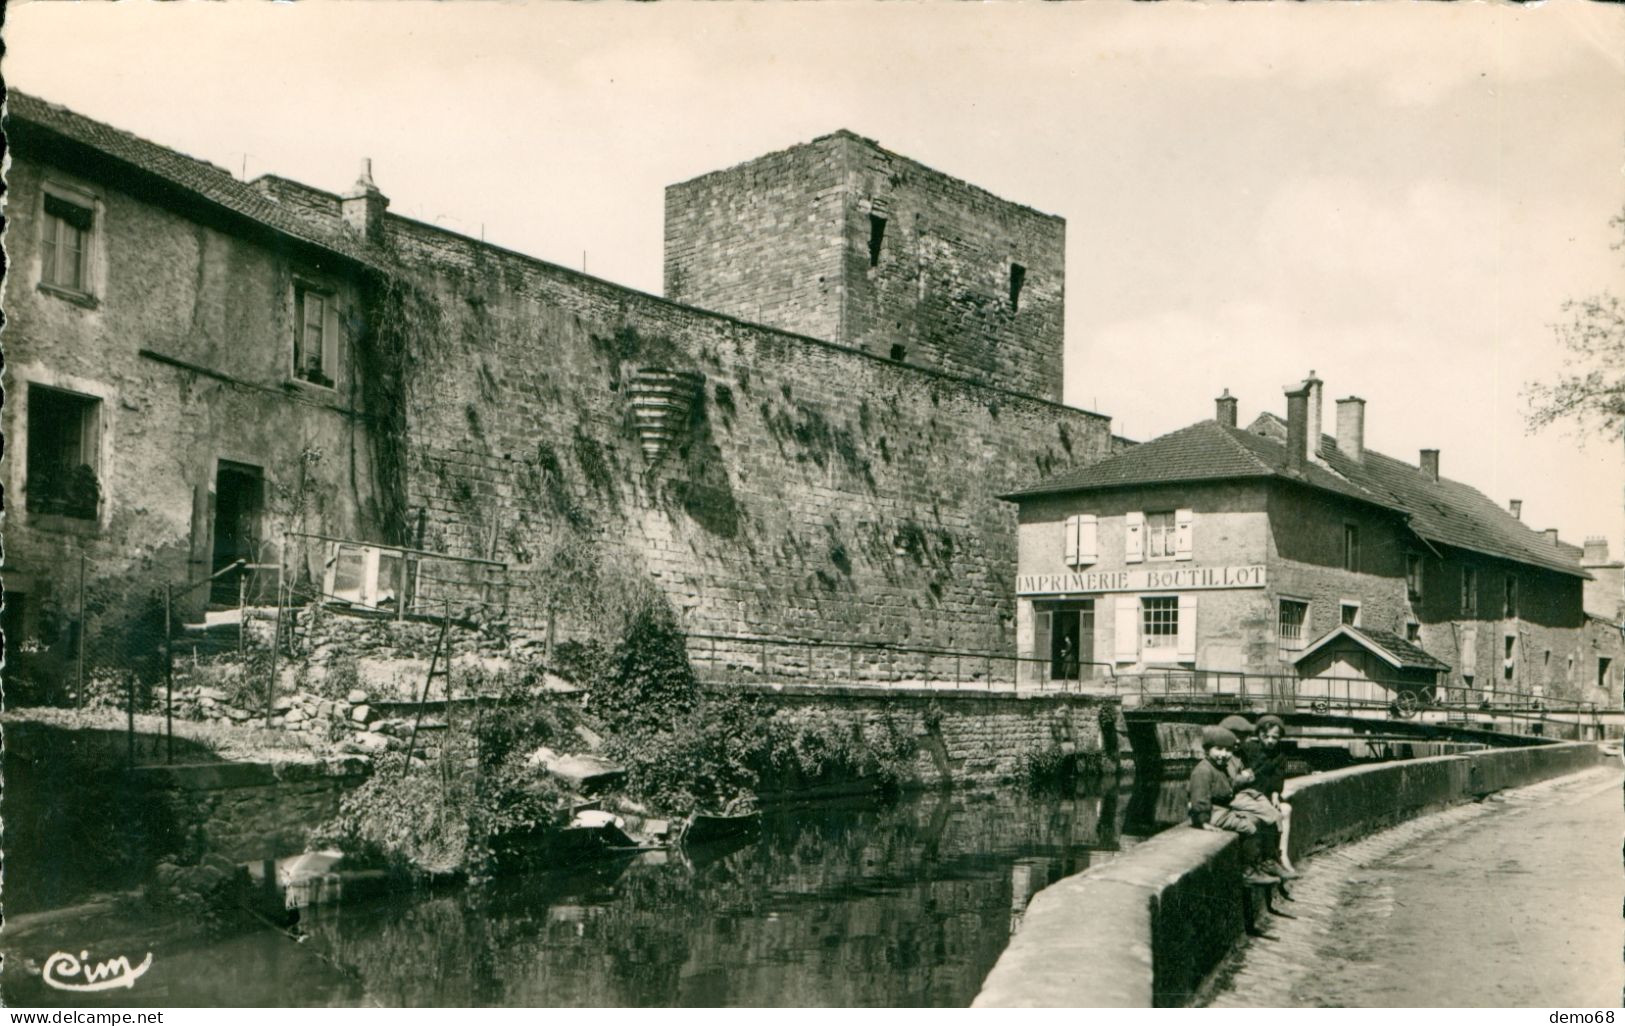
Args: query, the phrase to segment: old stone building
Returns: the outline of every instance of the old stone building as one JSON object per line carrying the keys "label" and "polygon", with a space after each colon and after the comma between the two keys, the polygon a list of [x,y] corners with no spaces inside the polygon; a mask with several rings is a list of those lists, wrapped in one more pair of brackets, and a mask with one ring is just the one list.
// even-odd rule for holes
{"label": "old stone building", "polygon": [[80,558],[85,560],[87,616],[137,614],[155,586],[205,578],[225,563],[279,559],[283,532],[317,524],[352,536],[377,531],[376,483],[369,442],[370,418],[355,347],[361,246],[343,234],[317,235],[231,174],[18,93],[10,93],[5,354],[6,619],[10,638],[57,639],[76,615]]}
{"label": "old stone building", "polygon": [[279,564],[321,586],[323,550],[295,545],[296,530],[499,561],[510,570],[501,608],[474,611],[534,625],[561,587],[560,550],[615,556],[660,586],[695,633],[918,643],[998,653],[1014,640],[1015,512],[993,496],[1031,478],[1099,459],[1114,447],[1108,418],[1060,404],[1063,224],[841,133],[670,190],[666,298],[646,294],[393,214],[368,172],[343,196],[270,175],[251,181],[39,100],[13,92],[8,123],[13,145],[8,322],[7,484],[16,501],[7,536],[11,613],[25,634],[51,635],[41,613],[60,604],[64,568],[85,554],[104,602],[205,575],[236,557]]}
{"label": "old stone building", "polygon": [[1263,414],[1247,430],[1237,426],[1235,397],[1219,398],[1215,416],[1087,467],[1064,472],[1009,496],[1019,504],[1018,644],[1035,678],[1095,674],[1181,668],[1299,677],[1328,675],[1425,682],[1521,697],[1619,698],[1607,635],[1589,623],[1583,600],[1589,577],[1577,558],[1550,533],[1535,532],[1475,489],[1440,475],[1440,452],[1424,449],[1413,465],[1364,447],[1365,402],[1353,396],[1338,402],[1335,437],[1320,433],[1322,382],[1312,377],[1288,395],[1288,417]]}

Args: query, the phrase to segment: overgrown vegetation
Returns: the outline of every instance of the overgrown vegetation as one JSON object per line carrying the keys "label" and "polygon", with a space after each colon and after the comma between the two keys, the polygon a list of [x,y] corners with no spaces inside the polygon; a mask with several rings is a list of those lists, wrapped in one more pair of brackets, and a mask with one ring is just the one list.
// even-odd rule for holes
{"label": "overgrown vegetation", "polygon": [[1102,751],[1077,751],[1073,744],[1052,739],[1048,744],[1025,751],[1021,758],[1020,777],[1031,791],[1070,790],[1079,780],[1099,777],[1106,767],[1106,757]]}
{"label": "overgrown vegetation", "polygon": [[569,736],[578,718],[569,708],[533,700],[528,678],[510,676],[485,682],[500,689],[497,697],[482,705],[470,724],[453,724],[434,762],[407,767],[405,753],[391,752],[377,758],[371,778],[343,799],[338,817],[317,831],[316,842],[337,846],[359,862],[410,874],[431,874],[465,870],[476,878],[493,872],[503,839],[555,824],[569,797],[558,783],[529,765],[529,756],[537,747]]}

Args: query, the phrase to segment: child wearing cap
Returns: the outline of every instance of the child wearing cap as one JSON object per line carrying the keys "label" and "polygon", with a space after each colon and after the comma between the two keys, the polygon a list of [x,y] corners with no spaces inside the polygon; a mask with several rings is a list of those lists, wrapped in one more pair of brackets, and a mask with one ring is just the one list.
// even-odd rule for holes
{"label": "child wearing cap", "polygon": [[1251,816],[1234,810],[1231,805],[1233,795],[1229,766],[1233,751],[1238,743],[1234,734],[1222,727],[1210,726],[1202,730],[1203,758],[1193,770],[1189,780],[1189,813],[1192,825],[1203,829],[1228,831],[1242,835],[1248,864],[1246,880],[1254,884],[1273,884],[1279,879],[1257,868],[1257,838],[1260,823]]}
{"label": "child wearing cap", "polygon": [[1254,737],[1254,726],[1238,714],[1221,720],[1220,726],[1237,735],[1239,740],[1228,767],[1234,792],[1230,806],[1234,810],[1255,818],[1267,829],[1270,853],[1261,864],[1262,871],[1286,880],[1295,879],[1299,874],[1274,856],[1282,815],[1260,778],[1260,768],[1273,775],[1278,771],[1284,781],[1284,761],[1278,766],[1267,762],[1262,746]]}

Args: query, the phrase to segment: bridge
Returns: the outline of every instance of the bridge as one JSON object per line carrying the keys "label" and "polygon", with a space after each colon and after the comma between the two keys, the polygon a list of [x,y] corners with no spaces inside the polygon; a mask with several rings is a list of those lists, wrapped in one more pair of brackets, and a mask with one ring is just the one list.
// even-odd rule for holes
{"label": "bridge", "polygon": [[894,690],[978,691],[997,694],[1072,693],[1117,700],[1132,738],[1144,735],[1146,723],[1206,725],[1232,713],[1275,713],[1296,733],[1379,742],[1437,741],[1494,746],[1520,746],[1560,739],[1593,740],[1625,733],[1625,711],[1541,696],[1537,691],[1439,686],[1353,677],[1315,677],[1181,669],[1120,675],[1111,664],[1074,662],[1060,667],[1052,660],[972,651],[858,642],[723,635],[694,633],[687,636],[690,660],[698,679],[713,686],[760,685],[789,687],[818,684]]}

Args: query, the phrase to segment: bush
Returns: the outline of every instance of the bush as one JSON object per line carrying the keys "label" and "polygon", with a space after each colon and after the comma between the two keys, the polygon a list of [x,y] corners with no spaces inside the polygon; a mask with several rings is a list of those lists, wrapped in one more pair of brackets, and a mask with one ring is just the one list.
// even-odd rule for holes
{"label": "bush", "polygon": [[603,661],[603,669],[589,685],[588,709],[613,733],[632,734],[659,730],[690,714],[699,702],[699,692],[688,658],[685,639],[668,607],[653,602],[642,605],[632,617],[624,640],[618,644],[611,659]]}
{"label": "bush", "polygon": [[769,761],[766,750],[770,735],[768,716],[754,700],[732,696],[724,698],[708,697],[663,729],[617,735],[610,743],[609,754],[627,768],[627,790],[654,807],[677,815],[699,809],[720,810],[735,799],[755,792],[764,763]]}
{"label": "bush", "polygon": [[492,872],[495,850],[506,834],[523,833],[552,822],[568,796],[556,781],[529,765],[529,755],[538,746],[567,734],[573,725],[572,711],[530,697],[519,683],[504,675],[502,696],[481,705],[470,731],[445,738],[438,762],[403,773],[404,755],[391,752],[375,760],[373,777],[343,799],[339,815],[322,829],[319,837],[362,862],[410,873],[464,871],[478,877]]}

